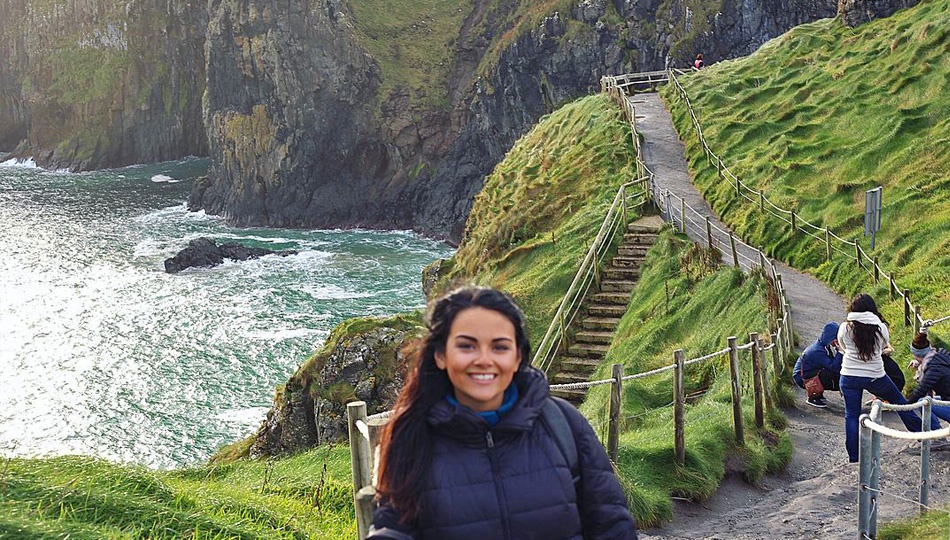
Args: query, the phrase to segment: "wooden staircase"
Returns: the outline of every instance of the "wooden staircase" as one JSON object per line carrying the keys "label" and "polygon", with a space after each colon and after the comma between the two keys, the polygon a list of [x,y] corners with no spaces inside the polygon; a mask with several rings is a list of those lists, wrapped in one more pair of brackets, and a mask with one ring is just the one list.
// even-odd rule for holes
{"label": "wooden staircase", "polygon": [[[554,362],[554,375],[551,380],[553,384],[584,382],[589,380],[607,352],[620,319],[625,313],[633,290],[639,278],[642,264],[648,249],[656,240],[664,221],[657,216],[649,216],[629,224],[623,241],[609,265],[601,272],[600,291],[587,297],[582,308],[581,328],[574,333],[566,352],[560,351]],[[586,396],[587,389],[565,390],[554,389],[551,394],[564,398],[576,405],[580,404]]]}

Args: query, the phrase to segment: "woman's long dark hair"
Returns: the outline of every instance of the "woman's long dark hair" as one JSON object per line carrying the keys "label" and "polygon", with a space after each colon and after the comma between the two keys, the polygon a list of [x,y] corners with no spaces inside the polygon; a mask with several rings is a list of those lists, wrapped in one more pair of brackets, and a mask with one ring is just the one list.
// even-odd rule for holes
{"label": "woman's long dark hair", "polygon": [[[858,355],[862,361],[867,362],[873,357],[877,343],[878,337],[884,338],[883,334],[879,326],[875,324],[868,324],[855,321],[850,321],[852,333],[855,345],[858,351]],[[879,311],[872,297],[865,293],[860,293],[854,297],[849,307],[849,311],[854,312],[869,312],[875,314],[886,326],[887,322]]]}
{"label": "woman's long dark hair", "polygon": [[435,353],[444,353],[452,324],[459,313],[470,308],[480,307],[500,313],[511,321],[515,329],[516,345],[521,357],[519,370],[527,369],[531,360],[531,348],[524,327],[524,316],[517,304],[506,294],[491,288],[467,286],[449,292],[434,302],[427,319],[428,334],[412,349],[413,364],[394,407],[394,416],[382,431],[380,439],[380,464],[377,491],[379,497],[389,503],[399,512],[404,523],[410,523],[418,517],[422,509],[422,495],[433,448],[426,418],[430,408],[453,389],[445,371],[438,368],[435,362]]}

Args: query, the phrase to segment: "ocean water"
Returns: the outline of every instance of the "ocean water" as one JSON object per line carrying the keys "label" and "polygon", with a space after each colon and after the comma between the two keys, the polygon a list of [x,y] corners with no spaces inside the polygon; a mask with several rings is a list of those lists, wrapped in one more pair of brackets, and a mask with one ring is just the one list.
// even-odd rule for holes
{"label": "ocean water", "polygon": [[[423,306],[419,271],[434,259],[452,254],[449,246],[406,232],[251,229],[231,228],[216,216],[187,212],[184,202],[195,178],[205,173],[207,160],[192,160],[80,174],[45,171],[27,166],[0,165],[0,455],[35,456],[79,453],[166,469],[201,462],[222,445],[250,435],[262,421],[275,391],[306,357],[321,346],[330,330],[346,317],[389,314]],[[295,256],[275,256],[167,275],[162,263],[199,235],[261,247],[299,250]]]}

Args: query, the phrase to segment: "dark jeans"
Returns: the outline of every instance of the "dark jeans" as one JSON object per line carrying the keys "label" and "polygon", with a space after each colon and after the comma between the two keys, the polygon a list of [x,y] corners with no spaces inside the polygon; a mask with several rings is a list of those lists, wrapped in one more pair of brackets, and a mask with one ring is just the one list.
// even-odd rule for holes
{"label": "dark jeans", "polygon": [[[846,446],[849,457],[849,461],[853,463],[858,461],[859,420],[862,410],[862,399],[864,390],[881,399],[896,405],[907,404],[906,400],[891,380],[886,375],[875,379],[865,377],[849,376],[841,375],[840,380],[840,389],[845,402],[845,416]],[[917,432],[921,431],[921,421],[919,416],[912,411],[901,411],[897,413],[905,426],[910,431]]]}
{"label": "dark jeans", "polygon": [[823,368],[819,370],[818,375],[823,387],[827,391],[840,391],[839,383],[840,375]]}
{"label": "dark jeans", "polygon": [[[950,406],[932,405],[931,411],[932,415],[931,422],[931,430],[936,430],[941,428],[937,418],[950,422]],[[919,402],[926,398],[920,398]]]}

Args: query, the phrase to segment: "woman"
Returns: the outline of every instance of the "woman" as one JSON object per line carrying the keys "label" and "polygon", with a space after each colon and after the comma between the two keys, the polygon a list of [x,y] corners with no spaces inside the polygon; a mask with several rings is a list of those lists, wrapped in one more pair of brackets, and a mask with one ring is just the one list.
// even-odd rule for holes
{"label": "woman", "polygon": [[[553,400],[544,374],[530,366],[531,350],[525,332],[523,314],[510,297],[493,289],[464,286],[435,301],[428,319],[428,333],[415,354],[414,364],[394,408],[394,417],[382,434],[377,506],[369,538],[376,539],[566,539],[637,539],[636,527],[609,459],[586,420],[577,410],[558,399],[562,430],[555,430],[546,422]],[[564,434],[573,435],[574,465],[562,446]]]}
{"label": "woman", "polygon": [[[882,352],[890,340],[887,326],[874,301],[869,295],[863,293],[856,295],[850,306],[846,322],[839,327],[838,340],[843,352],[840,387],[845,404],[846,445],[850,463],[858,462],[858,423],[862,408],[862,396],[864,390],[892,404],[906,404],[907,402],[894,383],[885,373]],[[921,420],[914,412],[900,411],[899,416],[909,431],[921,431]]]}
{"label": "woman", "polygon": [[[909,367],[918,369],[915,377],[918,381],[917,387],[907,397],[908,402],[916,402],[933,392],[943,400],[950,400],[950,353],[943,349],[934,348],[931,344],[927,332],[923,331],[916,334],[910,346],[914,358]],[[932,406],[932,414],[941,419],[950,422],[950,406]]]}

